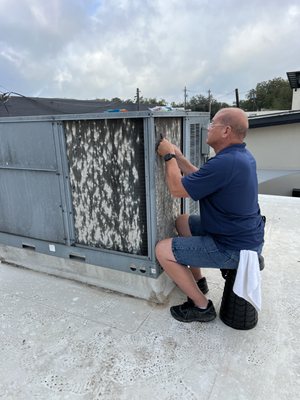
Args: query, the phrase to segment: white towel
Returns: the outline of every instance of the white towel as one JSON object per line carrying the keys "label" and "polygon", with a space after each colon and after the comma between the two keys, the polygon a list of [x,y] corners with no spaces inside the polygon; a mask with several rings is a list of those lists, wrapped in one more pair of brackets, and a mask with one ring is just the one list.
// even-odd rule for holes
{"label": "white towel", "polygon": [[257,252],[252,251],[248,250],[240,250],[240,258],[237,272],[233,288],[234,293],[239,296],[243,298],[250,303],[255,307],[257,311],[261,311],[261,276],[259,264],[258,256]]}

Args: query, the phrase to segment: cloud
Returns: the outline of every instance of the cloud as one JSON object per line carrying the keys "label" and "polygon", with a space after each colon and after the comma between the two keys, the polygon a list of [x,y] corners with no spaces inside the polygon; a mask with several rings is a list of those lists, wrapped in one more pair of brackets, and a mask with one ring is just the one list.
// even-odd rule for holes
{"label": "cloud", "polygon": [[7,61],[13,65],[17,67],[20,67],[25,57],[26,56],[21,54],[23,53],[15,51],[13,48],[12,48],[3,43],[0,42],[0,57]]}
{"label": "cloud", "polygon": [[223,1],[193,0],[144,0],[141,5],[141,0],[51,0],[44,2],[37,0],[0,0],[0,22],[2,33],[0,44],[0,85],[27,95],[38,93],[42,96],[85,98],[108,97],[134,98],[137,86],[142,90],[142,96],[164,98],[170,101],[183,99],[183,87],[187,86],[190,95],[204,93],[211,88],[213,95],[220,97],[233,92],[236,87],[244,91],[253,88],[258,82],[278,76],[285,76],[286,71],[300,68],[300,54],[296,51],[300,28],[299,7],[297,1],[289,0],[285,2],[268,0],[263,3],[257,0],[247,4],[234,0]]}
{"label": "cloud", "polygon": [[[221,52],[219,73],[225,76],[233,73],[243,85],[253,85],[253,76],[256,82],[271,79],[278,76],[284,76],[289,69],[294,67],[300,69],[299,59],[292,48],[297,47],[299,32],[299,17],[300,7],[292,5],[293,6],[287,7],[279,13],[265,14],[258,19],[250,21],[238,30],[236,26],[228,36],[226,44]],[[298,67],[294,65],[296,59],[298,63]]]}

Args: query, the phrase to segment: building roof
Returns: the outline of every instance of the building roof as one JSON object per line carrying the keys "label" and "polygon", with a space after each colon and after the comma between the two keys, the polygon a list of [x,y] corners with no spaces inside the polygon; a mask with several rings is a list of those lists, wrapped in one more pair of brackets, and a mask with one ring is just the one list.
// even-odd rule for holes
{"label": "building roof", "polygon": [[[71,99],[49,98],[30,97],[22,96],[11,96],[8,94],[2,94],[0,97],[0,117],[34,116],[47,115],[78,114],[93,113],[102,112],[110,110],[122,109],[126,109],[126,111],[138,111],[138,105],[134,103],[114,102],[95,100],[81,100]],[[152,105],[140,104],[139,110],[143,111],[148,109]]]}
{"label": "building roof", "polygon": [[266,114],[260,115],[255,113],[249,114],[249,128],[255,128],[279,125],[291,124],[300,122],[300,109],[295,111],[286,111],[275,113]]}
{"label": "building roof", "polygon": [[292,89],[296,89],[300,88],[300,71],[297,71],[293,72],[287,72],[288,79],[291,87]]}
{"label": "building roof", "polygon": [[[100,399],[104,400],[119,399],[221,399],[259,400],[265,398],[295,400],[299,398],[299,333],[300,326],[299,249],[300,205],[298,198],[260,195],[259,202],[262,212],[267,218],[263,255],[265,259],[265,268],[262,272],[262,309],[259,314],[257,326],[251,330],[235,330],[225,325],[219,317],[208,323],[181,323],[173,319],[168,308],[187,299],[177,287],[164,304],[158,305],[148,301],[120,294],[38,272],[56,273],[65,267],[65,276],[79,275],[81,266],[68,267],[62,262],[59,269],[53,269],[53,255],[41,258],[35,251],[17,250],[3,245],[1,256],[12,261],[8,265],[3,259],[0,270],[2,311],[1,316],[1,391],[6,399]],[[224,284],[219,270],[206,268],[205,273],[210,287],[209,296],[219,313]],[[144,281],[129,280],[117,273],[113,276],[115,287],[130,282],[133,287],[144,287],[157,284],[154,279],[143,277]],[[96,268],[99,285],[107,282],[109,269],[105,269],[101,280],[100,268]],[[27,268],[15,267],[26,264]],[[123,273],[131,277],[138,275]]]}

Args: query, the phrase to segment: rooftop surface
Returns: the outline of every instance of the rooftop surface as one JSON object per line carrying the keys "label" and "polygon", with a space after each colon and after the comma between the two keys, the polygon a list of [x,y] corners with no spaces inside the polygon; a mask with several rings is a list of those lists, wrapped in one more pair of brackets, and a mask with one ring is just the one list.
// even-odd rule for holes
{"label": "rooftop surface", "polygon": [[13,96],[8,93],[0,96],[0,117],[32,116],[45,115],[75,114],[94,113],[100,113],[112,109],[125,109],[129,111],[143,110],[147,110],[151,105],[141,103],[138,108],[137,104],[133,103],[127,103],[119,101],[87,100],[66,99],[58,98],[46,98],[19,96]]}
{"label": "rooftop surface", "polygon": [[[250,331],[237,331],[223,324],[219,317],[211,323],[180,323],[170,316],[169,307],[185,300],[183,295],[177,288],[173,291],[167,304],[161,305],[103,290],[79,283],[6,264],[0,263],[0,398],[7,400],[48,400],[145,399],[176,400],[258,400],[267,398],[271,400],[299,399],[300,384],[299,313],[300,223],[300,198],[295,198],[260,195],[261,212],[267,217],[266,240],[263,254],[265,258],[265,268],[262,274],[262,310],[259,314],[258,325]],[[208,296],[219,310],[224,283],[219,270],[205,270],[210,289]]]}

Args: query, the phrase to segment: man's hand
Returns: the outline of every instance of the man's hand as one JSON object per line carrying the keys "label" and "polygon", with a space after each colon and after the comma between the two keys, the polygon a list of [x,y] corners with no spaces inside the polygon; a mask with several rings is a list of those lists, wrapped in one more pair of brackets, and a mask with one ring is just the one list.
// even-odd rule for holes
{"label": "man's hand", "polygon": [[175,145],[173,145],[175,154],[176,156],[176,160],[178,157],[178,159],[182,157],[183,157],[183,155],[180,149]]}
{"label": "man's hand", "polygon": [[[181,181],[182,176],[177,163],[171,161],[165,163],[166,182],[171,195],[177,198],[189,197],[188,193],[187,193],[182,184]],[[169,153],[176,154],[176,150],[182,154],[179,149],[166,139],[162,139],[157,149],[157,153],[162,157]]]}
{"label": "man's hand", "polygon": [[176,154],[175,151],[175,146],[170,142],[166,139],[164,137],[160,143],[157,149],[157,153],[162,157],[167,154],[169,153]]}

